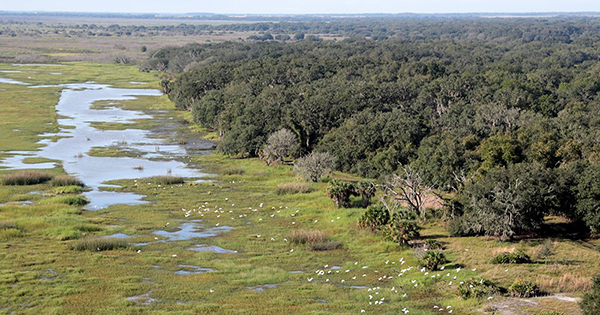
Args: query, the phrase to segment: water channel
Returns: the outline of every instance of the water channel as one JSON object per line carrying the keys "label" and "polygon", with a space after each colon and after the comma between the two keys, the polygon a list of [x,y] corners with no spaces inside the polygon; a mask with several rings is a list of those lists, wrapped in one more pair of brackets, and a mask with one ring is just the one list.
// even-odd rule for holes
{"label": "water channel", "polygon": [[[61,85],[63,89],[56,110],[58,117],[59,132],[40,135],[42,139],[39,143],[45,145],[38,151],[16,151],[8,152],[11,156],[1,159],[0,166],[11,169],[48,169],[57,166],[54,162],[31,164],[25,163],[24,158],[37,157],[59,161],[66,172],[81,179],[88,189],[84,194],[91,202],[85,207],[89,210],[101,209],[115,204],[144,204],[143,195],[102,190],[112,186],[105,183],[112,180],[140,178],[167,174],[189,178],[203,178],[206,174],[189,167],[178,158],[187,154],[186,147],[178,144],[166,143],[161,139],[152,136],[152,131],[136,129],[112,130],[101,130],[93,127],[94,122],[132,124],[135,120],[154,118],[148,112],[125,110],[116,106],[97,109],[92,106],[97,101],[119,101],[132,100],[139,96],[161,96],[160,91],[151,89],[131,89],[115,88],[108,85],[90,83]],[[140,153],[135,157],[105,157],[91,156],[87,154],[92,148],[114,147],[114,145]],[[50,86],[30,86],[27,88],[45,88]],[[28,84],[12,80],[11,84]],[[210,144],[204,147],[209,148]]]}

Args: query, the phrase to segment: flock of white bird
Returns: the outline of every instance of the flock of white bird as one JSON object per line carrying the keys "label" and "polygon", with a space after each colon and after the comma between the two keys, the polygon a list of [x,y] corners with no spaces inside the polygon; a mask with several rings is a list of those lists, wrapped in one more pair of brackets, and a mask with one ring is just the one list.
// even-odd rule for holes
{"label": "flock of white bird", "polygon": [[[322,268],[315,270],[313,276],[306,278],[307,282],[313,283],[330,284],[351,289],[360,288],[365,289],[368,296],[368,306],[373,307],[382,305],[391,299],[383,297],[383,293],[396,295],[396,299],[406,299],[408,295],[405,288],[393,286],[389,288],[358,286],[371,276],[375,276],[378,284],[383,285],[390,280],[411,275],[420,277],[416,279],[410,279],[410,286],[417,287],[424,282],[417,280],[431,274],[431,278],[444,279],[448,286],[453,286],[458,274],[462,271],[460,267],[449,272],[442,267],[439,273],[432,273],[423,268],[408,265],[404,258],[396,260],[385,260],[386,272],[382,272],[356,262],[347,264],[348,268],[343,269],[339,266],[331,266],[327,264]],[[272,206],[268,211],[263,202],[256,207],[249,207],[237,210],[235,203],[229,203],[229,198],[223,198],[227,209],[217,205],[211,205],[207,202],[191,209],[181,208],[184,218],[206,218],[210,215],[212,220],[221,221],[213,224],[218,228],[222,223],[231,224],[228,222],[246,218],[252,214],[258,216],[257,221],[263,223],[272,218],[289,218],[291,225],[296,225],[296,217],[301,210],[289,210],[287,206]],[[435,305],[434,309],[440,312],[454,313],[451,305],[441,306]],[[266,238],[276,242],[278,237],[271,237],[256,233],[255,238]],[[305,220],[302,222],[318,223],[318,219],[310,219],[310,221]],[[410,313],[409,309],[404,307],[400,310],[405,314]],[[288,242],[287,238],[279,237],[281,242]],[[294,249],[290,248],[288,253],[294,253]],[[338,217],[330,222],[332,223],[341,218]],[[366,309],[361,309],[361,313],[366,313]],[[209,293],[214,293],[214,289],[210,289]],[[158,184],[158,188],[163,188]],[[393,268],[394,264],[398,268]]]}

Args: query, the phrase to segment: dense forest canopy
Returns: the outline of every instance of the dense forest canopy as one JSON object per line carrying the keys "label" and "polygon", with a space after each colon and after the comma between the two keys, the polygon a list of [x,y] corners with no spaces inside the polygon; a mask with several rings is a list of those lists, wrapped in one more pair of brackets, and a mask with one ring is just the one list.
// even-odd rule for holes
{"label": "dense forest canopy", "polygon": [[[518,219],[510,222],[509,235],[538,228],[543,214],[558,213],[585,223],[593,230],[599,230],[600,134],[600,20],[591,18],[561,20],[519,19],[400,20],[392,22],[318,24],[320,29],[311,28],[309,33],[339,32],[354,35],[341,41],[320,41],[302,36],[285,41],[265,40],[170,47],[153,52],[141,70],[157,69],[170,74],[161,86],[178,108],[192,111],[196,122],[206,128],[217,130],[222,137],[218,148],[226,154],[258,157],[269,135],[282,128],[293,130],[299,142],[298,156],[324,150],[335,156],[337,170],[375,178],[396,172],[400,163],[418,170],[426,183],[441,190],[454,191],[457,217],[481,223],[479,228],[455,221],[456,234],[506,233],[507,226],[495,227],[486,219],[505,215],[508,208],[515,209]],[[280,23],[267,29],[275,34],[302,32],[305,25]]]}

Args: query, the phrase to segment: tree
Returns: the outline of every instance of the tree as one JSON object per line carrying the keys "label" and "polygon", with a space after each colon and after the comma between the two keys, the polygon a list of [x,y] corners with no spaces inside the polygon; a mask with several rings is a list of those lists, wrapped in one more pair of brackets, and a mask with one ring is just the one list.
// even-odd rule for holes
{"label": "tree", "polygon": [[263,148],[262,157],[268,165],[275,163],[281,162],[287,157],[291,156],[293,152],[298,146],[298,141],[296,135],[288,129],[283,128],[273,133],[268,137],[267,142]]}
{"label": "tree", "polygon": [[365,208],[369,205],[370,201],[371,198],[375,195],[376,187],[374,183],[370,181],[366,180],[362,180],[354,184],[354,188],[356,195],[362,196],[361,197],[361,203],[363,208]]}
{"label": "tree", "polygon": [[597,274],[593,279],[592,291],[588,293],[584,294],[582,301],[580,302],[580,306],[582,310],[582,315],[591,315],[600,314],[600,274]]}
{"label": "tree", "polygon": [[394,174],[392,176],[383,187],[386,192],[389,202],[384,202],[392,214],[404,201],[408,205],[409,209],[419,214],[421,220],[426,220],[426,212],[424,204],[426,196],[432,191],[433,187],[425,185],[419,173],[414,170],[409,166],[399,165],[403,172],[402,176]]}
{"label": "tree", "polygon": [[298,159],[294,164],[294,168],[297,174],[308,180],[315,182],[319,181],[323,176],[330,173],[334,167],[335,161],[333,156],[326,152],[313,152],[308,155],[304,157]]}
{"label": "tree", "polygon": [[350,196],[356,194],[355,186],[352,183],[336,179],[331,180],[327,189],[327,193],[328,197],[332,199],[336,205],[336,206],[340,208],[344,208],[349,207],[350,203]]}

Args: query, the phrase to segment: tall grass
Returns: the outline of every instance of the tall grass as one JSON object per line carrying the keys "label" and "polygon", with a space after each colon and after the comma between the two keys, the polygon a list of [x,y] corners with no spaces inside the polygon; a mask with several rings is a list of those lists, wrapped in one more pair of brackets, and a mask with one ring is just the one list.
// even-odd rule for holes
{"label": "tall grass", "polygon": [[322,231],[316,230],[293,230],[287,237],[290,242],[296,244],[308,244],[317,243],[325,241],[327,237]]}
{"label": "tall grass", "polygon": [[126,249],[130,247],[129,242],[121,239],[83,239],[78,241],[77,241],[70,245],[70,250],[85,251],[87,250],[92,251],[103,251],[119,249]]}
{"label": "tall grass", "polygon": [[84,183],[75,177],[68,175],[58,175],[60,176],[56,176],[50,181],[50,185],[54,187],[61,186],[78,186],[83,187]]}
{"label": "tall grass", "polygon": [[0,240],[8,240],[13,238],[22,236],[23,234],[22,232],[15,223],[9,222],[0,222]]}
{"label": "tall grass", "polygon": [[43,183],[49,181],[53,177],[43,172],[32,170],[26,170],[24,171],[18,171],[14,173],[7,175],[1,180],[4,185],[34,185]]}
{"label": "tall grass", "polygon": [[61,196],[55,197],[45,200],[44,199],[44,203],[57,204],[66,204],[76,206],[82,206],[88,204],[89,202],[85,197],[77,195],[73,195],[69,196]]}
{"label": "tall grass", "polygon": [[182,177],[178,176],[167,175],[164,175],[160,176],[155,176],[147,178],[146,180],[151,183],[165,185],[181,184],[184,183],[184,179]]}
{"label": "tall grass", "polygon": [[588,277],[574,275],[570,273],[565,273],[562,277],[558,278],[552,277],[545,275],[540,275],[536,280],[540,288],[544,292],[585,292],[590,290],[592,286],[592,280]]}
{"label": "tall grass", "polygon": [[290,182],[292,183],[286,183],[278,184],[275,192],[276,192],[277,195],[294,194],[303,193],[308,193],[312,192],[312,188],[310,184],[306,183],[296,183]]}

